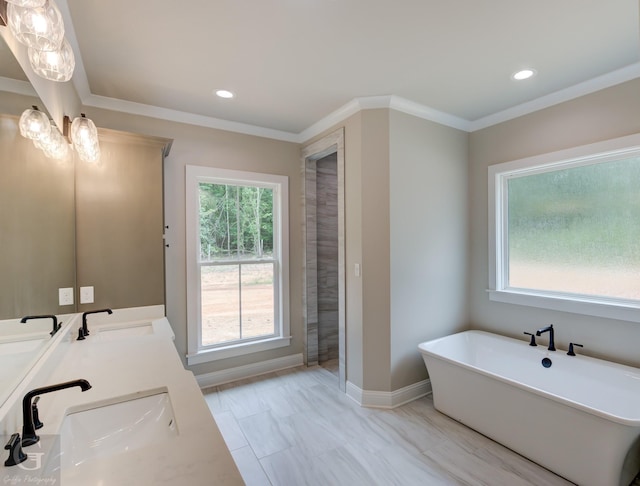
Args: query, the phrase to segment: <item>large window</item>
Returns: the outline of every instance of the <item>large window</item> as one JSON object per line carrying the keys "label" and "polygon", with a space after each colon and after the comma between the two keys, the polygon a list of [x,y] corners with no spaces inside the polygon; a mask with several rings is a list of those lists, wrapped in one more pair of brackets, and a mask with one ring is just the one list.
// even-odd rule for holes
{"label": "large window", "polygon": [[640,147],[618,148],[597,152],[597,150],[636,140],[627,138],[581,149],[492,166],[489,171],[490,217],[490,293],[492,300],[552,308],[566,311],[639,321],[640,296]]}
{"label": "large window", "polygon": [[189,362],[194,363],[252,352],[288,344],[288,312],[283,296],[288,295],[287,232],[287,178],[280,176],[188,166],[186,176],[187,191],[188,301]]}

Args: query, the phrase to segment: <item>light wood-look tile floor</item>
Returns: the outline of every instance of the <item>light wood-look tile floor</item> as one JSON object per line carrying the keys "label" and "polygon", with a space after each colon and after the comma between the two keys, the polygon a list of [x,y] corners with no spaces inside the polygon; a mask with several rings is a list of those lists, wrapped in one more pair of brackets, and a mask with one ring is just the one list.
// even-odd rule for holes
{"label": "light wood-look tile floor", "polygon": [[337,376],[329,370],[317,366],[290,369],[204,390],[204,396],[247,485],[300,486],[418,485],[559,486],[573,484],[436,411],[430,395],[392,410],[362,408],[338,390]]}

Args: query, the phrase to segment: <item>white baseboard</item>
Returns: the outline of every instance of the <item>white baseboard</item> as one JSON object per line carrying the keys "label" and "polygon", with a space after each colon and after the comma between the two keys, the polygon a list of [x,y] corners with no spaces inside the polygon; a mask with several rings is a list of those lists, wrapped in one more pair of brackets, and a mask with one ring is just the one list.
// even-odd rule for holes
{"label": "white baseboard", "polygon": [[389,409],[397,407],[416,399],[427,395],[432,392],[430,380],[428,379],[391,392],[386,392],[362,390],[351,382],[347,382],[346,389],[347,396],[348,396],[362,406],[376,408],[385,408]]}
{"label": "white baseboard", "polygon": [[228,369],[214,372],[197,375],[195,377],[201,389],[219,385],[276,371],[303,365],[303,354],[292,355]]}

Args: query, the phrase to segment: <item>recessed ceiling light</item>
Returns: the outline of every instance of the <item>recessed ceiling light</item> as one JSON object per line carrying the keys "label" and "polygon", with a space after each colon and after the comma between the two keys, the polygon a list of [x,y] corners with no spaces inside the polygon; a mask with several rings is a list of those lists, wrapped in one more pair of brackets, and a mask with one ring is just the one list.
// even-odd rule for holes
{"label": "recessed ceiling light", "polygon": [[530,78],[536,74],[536,71],[532,69],[524,69],[517,72],[516,72],[512,75],[512,79],[517,80],[524,80]]}
{"label": "recessed ceiling light", "polygon": [[230,91],[222,89],[219,89],[215,91],[215,94],[219,97],[227,99],[233,98],[235,94]]}

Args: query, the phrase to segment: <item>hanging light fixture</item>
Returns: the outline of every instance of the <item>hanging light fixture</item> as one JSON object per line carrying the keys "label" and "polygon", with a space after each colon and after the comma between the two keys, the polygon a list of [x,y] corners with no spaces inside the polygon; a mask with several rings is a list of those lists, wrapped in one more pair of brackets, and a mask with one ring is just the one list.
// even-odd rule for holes
{"label": "hanging light fixture", "polygon": [[48,80],[59,82],[65,82],[71,79],[75,66],[75,58],[73,50],[64,36],[65,31],[62,16],[54,0],[0,0],[0,7],[6,6],[6,13],[0,12],[0,20],[5,20],[16,40],[28,47],[28,55],[31,66],[35,73]]}
{"label": "hanging light fixture", "polygon": [[100,149],[97,130],[95,125],[91,119],[87,118],[84,113],[80,117],[75,118],[71,124],[71,138],[74,148],[82,160],[89,162],[95,162],[99,160],[100,156]]}
{"label": "hanging light fixture", "polygon": [[12,33],[18,41],[25,45],[34,49],[50,51],[60,48],[64,35],[64,25],[61,14],[53,0],[47,0],[42,6],[33,8],[22,7],[10,2],[7,7],[8,25]]}
{"label": "hanging light fixture", "polygon": [[35,73],[44,78],[58,82],[65,82],[71,79],[75,66],[75,59],[72,48],[66,39],[63,39],[62,45],[59,49],[50,51],[44,51],[31,48],[28,49],[28,55],[31,66]]}
{"label": "hanging light fixture", "polygon": [[47,157],[59,160],[66,160],[70,151],[68,142],[65,140],[56,126],[51,125],[49,132],[39,140],[34,140],[34,145],[43,151]]}
{"label": "hanging light fixture", "polygon": [[51,124],[46,114],[38,110],[37,106],[33,106],[32,109],[25,110],[22,114],[19,121],[19,127],[21,135],[32,140],[39,140],[48,134],[51,129]]}

